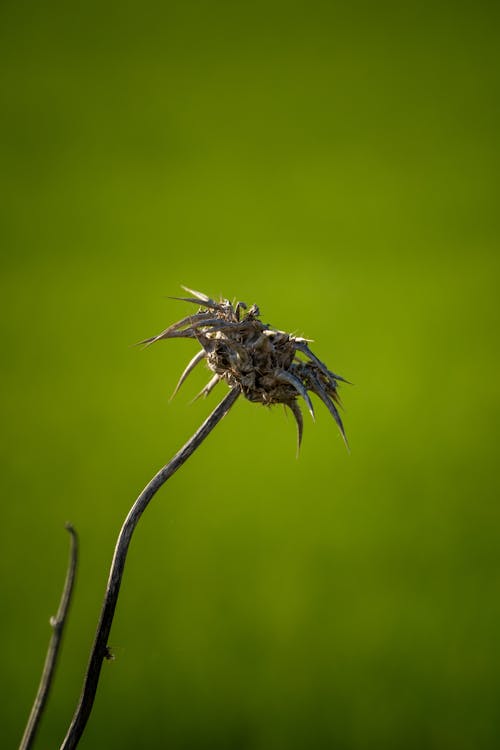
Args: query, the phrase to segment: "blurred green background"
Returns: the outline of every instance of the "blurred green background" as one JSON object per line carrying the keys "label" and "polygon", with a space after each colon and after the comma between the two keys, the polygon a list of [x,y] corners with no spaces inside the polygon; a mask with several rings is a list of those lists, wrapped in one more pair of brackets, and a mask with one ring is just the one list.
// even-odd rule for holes
{"label": "blurred green background", "polygon": [[71,520],[81,536],[81,565],[57,677],[37,747],[58,748],[78,698],[118,528],[140,489],[203,420],[225,390],[189,405],[208,376],[196,371],[173,402],[167,400],[195,345],[188,341],[163,342],[143,352],[130,345],[185,315],[185,305],[165,298],[180,293],[180,284],[260,305],[264,322],[315,339],[315,353],[356,385],[342,389],[351,455],[347,454],[330,415],[318,404],[316,425],[306,416],[302,455],[295,459],[295,426],[280,408],[268,410],[241,400],[201,449],[154,499],[133,539],[110,643],[117,658],[104,666],[96,704],[81,747],[257,750],[407,748],[487,749],[500,747],[500,572],[498,464],[499,413],[498,212],[498,6],[492,2],[346,4],[323,2],[35,3],[2,1],[0,12],[1,101],[2,348],[1,701],[2,745],[16,748],[34,695],[65,573],[68,543],[63,522]]}

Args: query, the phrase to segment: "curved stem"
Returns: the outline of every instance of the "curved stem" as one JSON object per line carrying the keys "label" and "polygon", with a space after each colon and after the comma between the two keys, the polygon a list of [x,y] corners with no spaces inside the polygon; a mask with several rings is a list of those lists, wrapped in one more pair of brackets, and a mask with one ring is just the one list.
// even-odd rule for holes
{"label": "curved stem", "polygon": [[184,446],[150,481],[136,500],[128,514],[122,527],[115,548],[99,622],[79,703],[65,738],[61,746],[61,750],[70,750],[76,747],[82,735],[92,709],[103,661],[109,654],[107,643],[115,611],[128,549],[132,535],[142,514],[157,491],[192,454],[229,410],[240,394],[240,389],[237,387],[232,389]]}
{"label": "curved stem", "polygon": [[41,717],[43,713],[50,690],[62,639],[63,631],[71,599],[76,573],[78,554],[78,542],[77,535],[71,524],[67,523],[66,528],[71,535],[70,556],[63,590],[57,614],[50,618],[50,624],[53,630],[46,657],[38,691],[18,750],[29,750],[33,744]]}

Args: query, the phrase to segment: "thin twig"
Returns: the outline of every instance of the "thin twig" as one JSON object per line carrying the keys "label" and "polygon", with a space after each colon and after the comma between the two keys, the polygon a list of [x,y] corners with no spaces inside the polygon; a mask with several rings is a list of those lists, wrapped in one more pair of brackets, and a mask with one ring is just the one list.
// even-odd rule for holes
{"label": "thin twig", "polygon": [[43,713],[50,690],[62,639],[63,631],[70,603],[75,580],[78,557],[78,540],[76,532],[69,522],[65,527],[71,535],[70,553],[65,582],[57,614],[49,619],[53,631],[47,653],[38,691],[18,750],[29,750],[33,744],[41,717]]}
{"label": "thin twig", "polygon": [[115,611],[128,549],[132,535],[142,514],[157,491],[192,454],[234,404],[240,393],[240,389],[237,385],[227,395],[184,446],[153,478],[138,497],[128,514],[121,529],[116,545],[99,622],[79,703],[65,738],[61,746],[61,750],[71,750],[76,747],[81,737],[91,712],[94,701],[103,661],[110,654],[107,643]]}

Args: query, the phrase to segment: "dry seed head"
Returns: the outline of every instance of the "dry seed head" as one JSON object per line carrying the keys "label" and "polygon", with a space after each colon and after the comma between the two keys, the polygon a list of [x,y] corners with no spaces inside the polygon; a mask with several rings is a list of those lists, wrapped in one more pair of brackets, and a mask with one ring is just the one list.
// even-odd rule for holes
{"label": "dry seed head", "polygon": [[308,391],[313,392],[323,401],[335,420],[347,445],[341,418],[336,407],[340,402],[337,391],[339,381],[348,382],[329,370],[313,353],[309,348],[307,340],[281,331],[261,322],[259,309],[255,304],[248,309],[244,302],[233,304],[222,298],[218,303],[202,293],[183,287],[192,297],[176,298],[195,304],[200,308],[195,314],[185,317],[159,334],[140,343],[148,345],[162,339],[175,338],[192,338],[197,340],[202,348],[187,365],[175,389],[174,395],[186,378],[198,363],[204,360],[214,375],[199,395],[206,396],[221,380],[225,380],[231,388],[238,388],[248,400],[266,405],[283,404],[291,410],[297,423],[299,447],[302,437],[302,413],[298,404],[299,396],[303,398],[314,419],[314,410]]}

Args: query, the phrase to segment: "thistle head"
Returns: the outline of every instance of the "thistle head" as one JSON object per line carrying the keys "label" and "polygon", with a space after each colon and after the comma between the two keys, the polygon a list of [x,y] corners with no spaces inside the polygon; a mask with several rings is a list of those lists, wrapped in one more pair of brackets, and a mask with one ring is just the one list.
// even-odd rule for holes
{"label": "thistle head", "polygon": [[302,439],[303,419],[298,400],[302,398],[314,420],[314,411],[309,392],[316,394],[326,406],[337,424],[341,434],[347,445],[344,429],[337,407],[340,403],[338,392],[338,382],[346,380],[328,369],[309,348],[309,340],[286,333],[263,323],[259,318],[259,309],[255,304],[248,308],[244,302],[231,303],[223,298],[217,302],[202,293],[182,287],[191,297],[175,298],[198,306],[198,311],[170,326],[159,334],[140,343],[149,345],[162,339],[175,338],[191,338],[197,340],[202,347],[188,364],[181,376],[175,390],[174,395],[197,364],[204,360],[213,376],[198,396],[206,396],[222,379],[232,388],[238,388],[248,400],[269,406],[280,403],[289,408],[293,414],[297,424],[299,448]]}

